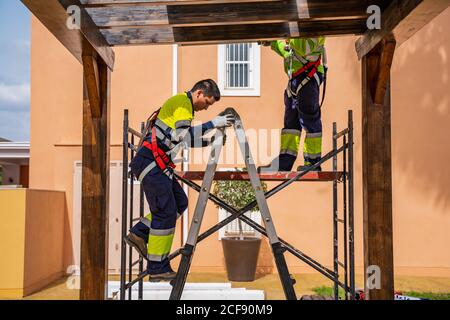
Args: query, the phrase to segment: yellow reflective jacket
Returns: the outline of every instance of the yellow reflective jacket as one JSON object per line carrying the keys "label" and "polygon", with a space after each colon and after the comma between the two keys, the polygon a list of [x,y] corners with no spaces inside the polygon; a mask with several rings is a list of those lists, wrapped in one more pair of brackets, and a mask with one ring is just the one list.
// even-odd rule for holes
{"label": "yellow reflective jacket", "polygon": [[[271,43],[271,49],[284,58],[284,65],[286,74],[294,74],[305,65],[299,60],[316,61],[324,53],[325,37],[319,37],[317,38],[296,38],[288,40],[276,40]],[[323,59],[321,63],[317,71],[323,74],[325,72],[323,63]],[[289,49],[292,49],[292,55]]]}

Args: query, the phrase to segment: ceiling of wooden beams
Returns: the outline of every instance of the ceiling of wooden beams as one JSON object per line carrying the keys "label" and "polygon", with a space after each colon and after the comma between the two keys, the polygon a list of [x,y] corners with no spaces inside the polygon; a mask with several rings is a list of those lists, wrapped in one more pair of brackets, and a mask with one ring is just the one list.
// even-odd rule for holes
{"label": "ceiling of wooden beams", "polygon": [[265,40],[293,37],[305,37],[323,35],[330,36],[356,34],[362,34],[366,31],[367,9],[369,5],[378,4],[383,11],[387,6],[390,0],[286,0],[282,1],[266,0],[173,0],[164,1],[153,0],[80,0],[87,12],[111,46],[161,44],[197,44]]}

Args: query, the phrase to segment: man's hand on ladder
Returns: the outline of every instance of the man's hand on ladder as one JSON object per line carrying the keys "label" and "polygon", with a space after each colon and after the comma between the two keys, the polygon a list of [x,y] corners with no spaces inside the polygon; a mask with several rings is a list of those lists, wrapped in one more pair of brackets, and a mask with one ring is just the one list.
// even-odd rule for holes
{"label": "man's hand on ladder", "polygon": [[226,114],[224,115],[220,115],[213,119],[212,122],[214,126],[214,128],[219,128],[230,127],[234,124],[235,120],[236,120],[234,115],[232,114]]}

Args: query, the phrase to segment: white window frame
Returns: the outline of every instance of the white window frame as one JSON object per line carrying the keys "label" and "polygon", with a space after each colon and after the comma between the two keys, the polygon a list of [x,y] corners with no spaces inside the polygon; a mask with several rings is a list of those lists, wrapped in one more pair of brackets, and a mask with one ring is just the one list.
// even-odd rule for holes
{"label": "white window frame", "polygon": [[261,58],[261,51],[260,46],[256,43],[252,43],[252,47],[250,57],[250,84],[249,88],[225,88],[226,78],[226,44],[218,45],[218,84],[220,89],[223,96],[251,96],[260,97],[260,80]]}
{"label": "white window frame", "polygon": [[[234,221],[220,229],[218,235],[218,241],[222,240],[222,238],[227,237],[239,237],[240,235],[238,223],[239,218],[234,220]],[[261,238],[261,233],[260,233],[248,225],[244,222],[242,222],[243,236],[246,237],[252,237]],[[252,212],[248,212],[243,214],[255,222],[260,225],[262,220],[260,211],[256,211]],[[231,213],[220,207],[218,211],[219,217],[219,223],[232,215]]]}

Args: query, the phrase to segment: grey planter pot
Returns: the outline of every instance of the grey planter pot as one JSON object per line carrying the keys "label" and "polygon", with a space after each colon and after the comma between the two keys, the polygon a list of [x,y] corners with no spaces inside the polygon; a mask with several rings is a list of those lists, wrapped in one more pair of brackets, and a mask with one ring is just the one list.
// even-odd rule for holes
{"label": "grey planter pot", "polygon": [[226,237],[222,239],[222,243],[225,259],[227,273],[229,281],[246,282],[250,282],[255,280],[256,268],[261,245],[261,238],[247,237],[242,240],[237,237]]}

